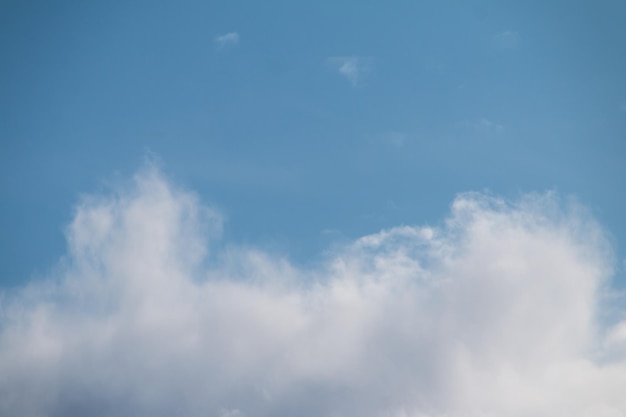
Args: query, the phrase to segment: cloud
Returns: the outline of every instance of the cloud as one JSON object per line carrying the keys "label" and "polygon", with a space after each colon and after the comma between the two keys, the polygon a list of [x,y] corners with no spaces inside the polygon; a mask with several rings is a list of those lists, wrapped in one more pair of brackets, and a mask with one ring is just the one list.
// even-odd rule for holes
{"label": "cloud", "polygon": [[430,59],[428,59],[423,62],[423,66],[426,71],[440,73],[446,70],[446,65],[442,62],[438,60]]}
{"label": "cloud", "polygon": [[239,42],[239,34],[236,32],[232,32],[216,36],[215,41],[220,48],[221,48],[232,45],[237,45]]}
{"label": "cloud", "polygon": [[377,142],[386,145],[390,146],[394,148],[403,148],[408,143],[410,139],[410,135],[404,132],[394,131],[390,131],[379,134],[377,137]]}
{"label": "cloud", "polygon": [[503,49],[511,49],[515,48],[519,46],[521,42],[521,37],[519,33],[509,30],[496,34],[493,38],[494,45],[498,48]]}
{"label": "cloud", "polygon": [[361,84],[365,77],[371,70],[373,60],[371,57],[349,56],[337,56],[328,58],[328,63],[350,82],[353,86],[357,86]]}
{"label": "cloud", "polygon": [[491,120],[483,118],[474,123],[473,127],[477,130],[484,132],[501,132],[505,129],[502,125]]}
{"label": "cloud", "polygon": [[473,120],[465,119],[455,124],[455,127],[460,129],[483,134],[497,134],[501,133],[506,129],[503,125],[497,122],[490,119],[484,118]]}
{"label": "cloud", "polygon": [[515,203],[476,193],[460,194],[453,202],[449,216],[437,227],[397,227],[362,237],[331,252],[323,266],[301,268],[257,248],[220,245],[220,214],[202,205],[194,194],[169,183],[155,168],[147,168],[119,190],[82,199],[67,230],[68,252],[48,280],[35,282],[15,293],[4,292],[0,303],[0,415],[93,416],[403,416],[436,417],[520,416],[623,417],[626,413],[626,357],[624,353],[624,322],[611,324],[599,321],[613,261],[603,231],[582,208],[561,204],[554,195],[527,195]]}

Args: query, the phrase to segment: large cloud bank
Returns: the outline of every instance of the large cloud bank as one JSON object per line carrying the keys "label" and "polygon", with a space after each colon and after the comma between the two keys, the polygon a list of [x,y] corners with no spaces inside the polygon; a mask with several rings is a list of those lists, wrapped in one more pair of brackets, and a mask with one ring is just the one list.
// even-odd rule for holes
{"label": "large cloud bank", "polygon": [[322,266],[302,268],[260,250],[230,246],[214,249],[219,233],[220,215],[201,205],[193,194],[171,185],[157,170],[148,168],[136,176],[132,185],[109,196],[84,198],[67,230],[68,253],[50,278],[2,297],[0,325],[0,416],[181,416],[252,417],[256,416],[507,417],[626,417],[626,322],[603,320],[611,268],[610,250],[600,228],[580,209],[564,207],[551,195],[527,196],[514,204],[479,194],[463,194],[453,202],[449,217],[438,227],[400,227],[367,236],[331,251]]}

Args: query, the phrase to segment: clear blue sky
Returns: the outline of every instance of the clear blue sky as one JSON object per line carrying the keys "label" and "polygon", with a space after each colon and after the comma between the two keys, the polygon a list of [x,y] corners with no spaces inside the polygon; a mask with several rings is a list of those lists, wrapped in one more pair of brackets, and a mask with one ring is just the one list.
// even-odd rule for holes
{"label": "clear blue sky", "polygon": [[63,230],[81,193],[99,191],[105,182],[134,173],[147,153],[157,155],[168,175],[228,215],[225,233],[229,241],[259,245],[285,252],[298,263],[314,259],[332,240],[355,237],[396,225],[438,223],[457,193],[477,189],[512,198],[522,192],[551,190],[580,199],[612,235],[621,275],[626,254],[626,4],[622,1],[425,1],[421,2],[305,1],[104,1],[100,2],[3,0],[0,7],[0,285],[11,286],[47,271],[65,251]]}

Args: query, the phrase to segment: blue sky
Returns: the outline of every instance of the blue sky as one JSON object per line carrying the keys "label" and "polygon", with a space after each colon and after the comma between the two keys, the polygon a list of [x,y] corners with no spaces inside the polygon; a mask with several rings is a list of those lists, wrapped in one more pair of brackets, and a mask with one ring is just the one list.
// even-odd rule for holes
{"label": "blue sky", "polygon": [[[78,194],[94,190],[116,175],[128,175],[138,167],[147,151],[159,156],[166,171],[229,214],[228,233],[233,240],[274,245],[298,259],[309,259],[328,244],[328,230],[351,238],[394,225],[438,222],[457,192],[482,189],[511,198],[521,192],[553,190],[578,197],[614,235],[620,256],[624,258],[626,196],[622,192],[626,169],[626,71],[624,19],[626,8],[620,1],[479,2],[248,2],[152,1],[68,2],[6,1],[2,3],[0,48],[5,59],[0,71],[2,231],[2,282],[21,283],[35,271],[44,272],[64,250],[62,227],[68,222]],[[343,60],[356,59],[357,82],[339,71]],[[218,36],[236,32],[239,41],[219,46]]]}
{"label": "blue sky", "polygon": [[0,415],[265,416],[464,417],[491,416],[625,417],[626,411],[626,314],[623,289],[626,284],[626,24],[625,1],[424,1],[420,2],[276,1],[120,1],[92,2],[3,0],[0,9]]}

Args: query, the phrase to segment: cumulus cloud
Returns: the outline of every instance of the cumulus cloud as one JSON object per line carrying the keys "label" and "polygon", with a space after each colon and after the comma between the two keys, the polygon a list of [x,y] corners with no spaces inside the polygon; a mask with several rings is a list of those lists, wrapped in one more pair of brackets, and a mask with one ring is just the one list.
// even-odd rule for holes
{"label": "cumulus cloud", "polygon": [[476,193],[462,194],[453,201],[449,216],[437,227],[398,227],[365,236],[330,253],[326,262],[317,268],[303,268],[256,248],[219,247],[220,214],[202,205],[194,194],[170,184],[156,169],[148,168],[111,196],[92,196],[81,201],[67,230],[68,252],[50,278],[1,297],[0,322],[0,414],[27,416],[339,416],[502,417],[525,416],[617,417],[626,415],[625,323],[604,324],[599,319],[611,272],[611,254],[601,229],[580,207],[562,205],[553,195],[528,195],[513,203]]}
{"label": "cumulus cloud", "polygon": [[225,46],[235,45],[239,43],[239,34],[236,32],[232,32],[216,36],[215,41],[220,48],[227,47]]}
{"label": "cumulus cloud", "polygon": [[328,58],[328,63],[350,82],[354,86],[358,86],[363,81],[365,77],[371,70],[373,60],[371,57],[349,56],[337,56]]}

